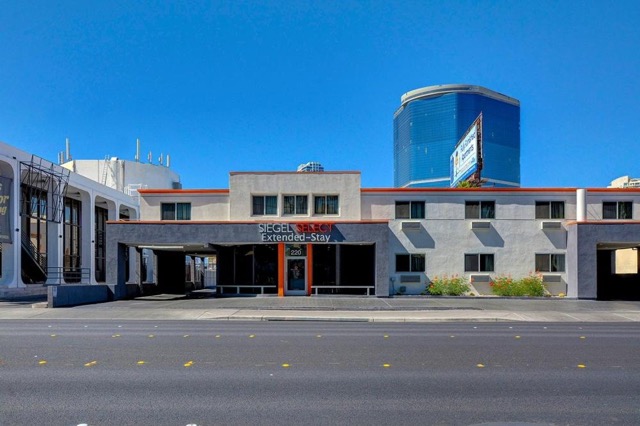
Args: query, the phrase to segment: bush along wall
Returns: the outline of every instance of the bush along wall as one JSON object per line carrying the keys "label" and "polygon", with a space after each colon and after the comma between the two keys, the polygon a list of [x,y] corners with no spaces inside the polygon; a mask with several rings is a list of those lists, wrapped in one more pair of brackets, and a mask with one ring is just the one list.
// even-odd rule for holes
{"label": "bush along wall", "polygon": [[540,297],[545,295],[545,288],[543,282],[543,278],[541,274],[532,274],[527,277],[519,279],[514,279],[510,276],[497,276],[490,284],[493,294],[500,296]]}

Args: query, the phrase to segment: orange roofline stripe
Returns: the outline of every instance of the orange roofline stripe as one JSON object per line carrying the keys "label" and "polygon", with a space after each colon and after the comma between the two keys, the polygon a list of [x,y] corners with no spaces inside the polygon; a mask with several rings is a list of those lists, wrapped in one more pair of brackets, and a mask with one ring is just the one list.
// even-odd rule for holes
{"label": "orange roofline stripe", "polygon": [[337,225],[344,224],[387,224],[391,221],[388,219],[357,220],[329,221],[325,220],[311,221],[289,220],[291,221],[284,220],[274,221],[276,220],[254,221],[226,221],[222,220],[214,221],[177,220],[141,220],[131,219],[127,220],[122,219],[118,220],[108,220],[107,223],[120,224],[159,224],[166,225],[170,224],[185,225],[191,225],[195,224],[199,225],[206,224],[254,224],[254,225],[270,223],[285,223],[290,224],[329,223]]}
{"label": "orange roofline stripe", "polygon": [[362,188],[360,192],[369,193],[387,192],[390,193],[404,193],[439,192],[575,192],[577,188],[508,188],[502,187],[498,188],[494,187],[474,188],[449,188],[435,187],[431,188],[425,187],[418,188],[413,187],[409,188]]}
{"label": "orange roofline stripe", "polygon": [[283,171],[265,171],[261,172],[257,171],[245,171],[247,172],[239,171],[228,172],[230,176],[237,175],[288,175],[292,174],[299,175],[307,175],[312,174],[316,175],[339,174],[356,174],[360,175],[362,173],[359,171],[321,171],[313,172]]}
{"label": "orange roofline stripe", "polygon": [[[558,192],[575,192],[578,188],[571,188],[567,187],[553,188],[544,187],[538,188],[524,187],[514,188],[507,188],[503,187],[497,188],[493,187],[475,188],[425,188],[427,187],[419,188],[412,187],[410,188],[361,188],[361,192],[366,193],[379,193],[383,192],[392,193],[412,193],[435,192],[537,192],[541,193]],[[600,192],[607,193],[615,193],[640,192],[640,188],[583,188],[589,193],[596,193]]]}
{"label": "orange roofline stripe", "polygon": [[228,194],[230,190],[226,189],[140,189],[137,191],[141,194]]}

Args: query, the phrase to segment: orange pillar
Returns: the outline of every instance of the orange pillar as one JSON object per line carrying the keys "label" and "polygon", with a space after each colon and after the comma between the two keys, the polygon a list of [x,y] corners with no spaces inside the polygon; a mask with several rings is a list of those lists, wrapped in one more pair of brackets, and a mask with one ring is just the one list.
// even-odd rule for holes
{"label": "orange pillar", "polygon": [[312,293],[313,279],[313,245],[311,244],[307,244],[307,273],[308,275],[307,280],[308,278],[307,294],[309,297]]}
{"label": "orange pillar", "polygon": [[278,296],[283,298],[284,294],[285,269],[285,247],[284,243],[279,243],[278,246]]}

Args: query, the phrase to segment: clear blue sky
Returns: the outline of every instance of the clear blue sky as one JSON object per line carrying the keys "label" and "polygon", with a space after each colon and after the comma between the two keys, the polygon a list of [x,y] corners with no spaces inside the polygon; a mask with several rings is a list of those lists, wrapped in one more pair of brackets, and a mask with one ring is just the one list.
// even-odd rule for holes
{"label": "clear blue sky", "polygon": [[640,2],[636,1],[274,1],[58,1],[0,0],[0,140],[56,162],[68,136],[75,159],[100,159],[108,155],[133,160],[136,138],[140,138],[144,161],[151,150],[156,163],[160,153],[171,154],[171,167],[181,175],[184,188],[227,188],[229,171],[294,170],[299,163],[319,160],[327,170],[361,170],[363,187],[393,186],[393,115],[404,92],[429,85],[457,83],[478,84],[521,100],[521,158],[523,187],[604,186],[620,175],[640,176],[640,141],[634,136],[640,114]]}

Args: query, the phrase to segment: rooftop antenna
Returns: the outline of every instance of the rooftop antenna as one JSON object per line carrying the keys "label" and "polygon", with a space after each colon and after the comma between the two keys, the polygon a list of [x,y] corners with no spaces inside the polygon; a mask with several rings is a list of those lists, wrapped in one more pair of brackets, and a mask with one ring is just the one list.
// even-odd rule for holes
{"label": "rooftop antenna", "polygon": [[138,162],[140,161],[140,142],[138,138],[136,141],[136,148],[135,161]]}
{"label": "rooftop antenna", "polygon": [[163,154],[161,153],[158,160],[160,165],[163,165]]}
{"label": "rooftop antenna", "polygon": [[150,151],[149,150],[148,157],[147,156],[149,164],[152,164],[152,152]]}
{"label": "rooftop antenna", "polygon": [[70,147],[70,143],[69,138],[66,138],[66,161],[67,161],[71,160]]}
{"label": "rooftop antenna", "polygon": [[167,154],[166,159],[166,167],[169,168],[170,166],[170,156],[171,155]]}

